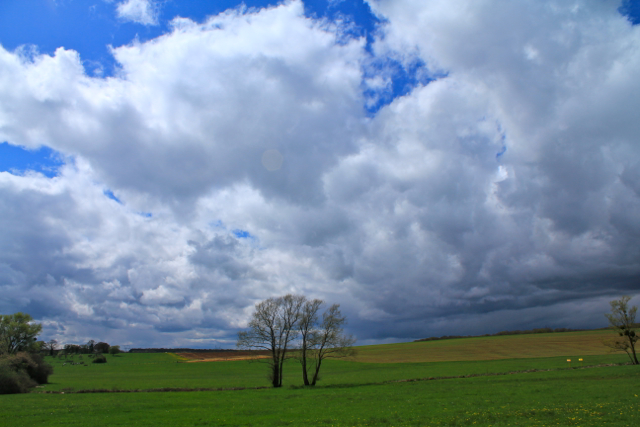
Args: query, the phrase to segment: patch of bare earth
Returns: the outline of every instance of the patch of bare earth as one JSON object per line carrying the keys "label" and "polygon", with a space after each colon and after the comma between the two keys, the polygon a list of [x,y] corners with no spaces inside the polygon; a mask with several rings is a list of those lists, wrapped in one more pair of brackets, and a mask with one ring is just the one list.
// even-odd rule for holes
{"label": "patch of bare earth", "polygon": [[214,352],[181,353],[177,353],[178,356],[188,359],[186,363],[199,362],[209,362],[228,361],[249,360],[270,358],[269,352],[261,351],[216,351]]}

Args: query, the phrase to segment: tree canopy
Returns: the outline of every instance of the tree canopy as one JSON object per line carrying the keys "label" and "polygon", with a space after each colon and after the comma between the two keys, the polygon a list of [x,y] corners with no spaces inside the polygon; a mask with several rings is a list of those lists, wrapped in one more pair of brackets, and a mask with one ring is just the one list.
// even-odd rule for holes
{"label": "tree canopy", "polygon": [[36,350],[36,338],[42,329],[42,325],[34,322],[32,317],[28,314],[19,312],[11,315],[0,315],[0,354],[15,354],[21,351],[32,352]]}

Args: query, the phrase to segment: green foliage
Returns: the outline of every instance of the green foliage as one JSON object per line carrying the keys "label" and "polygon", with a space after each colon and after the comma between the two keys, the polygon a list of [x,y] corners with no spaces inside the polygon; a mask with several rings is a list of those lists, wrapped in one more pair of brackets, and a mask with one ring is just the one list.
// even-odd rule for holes
{"label": "green foliage", "polygon": [[33,322],[33,318],[28,314],[19,312],[11,315],[0,315],[0,354],[15,354],[22,351],[34,352],[39,350],[36,340],[36,336],[42,331],[42,325]]}
{"label": "green foliage", "polygon": [[45,361],[43,356],[39,354],[30,354],[29,357],[33,363],[28,365],[27,372],[31,378],[39,384],[44,384],[48,383],[48,378],[53,372],[53,367]]}
{"label": "green foliage", "polygon": [[31,388],[36,386],[36,382],[31,379],[25,370],[17,369],[8,358],[13,356],[9,356],[0,360],[0,394],[27,393]]}
{"label": "green foliage", "polygon": [[109,354],[114,355],[121,353],[120,346],[116,345],[112,346],[110,346],[109,350]]}
{"label": "green foliage", "polygon": [[0,394],[21,393],[27,392],[37,384],[47,384],[49,375],[53,372],[52,366],[45,362],[42,356],[38,354],[30,354],[23,352],[12,355],[6,355],[0,358]]}
{"label": "green foliage", "polygon": [[101,354],[97,354],[93,360],[92,363],[106,363],[107,361],[106,357],[105,356]]}
{"label": "green foliage", "polygon": [[72,344],[65,344],[64,349],[64,354],[77,354],[81,353],[82,349],[82,347],[78,345]]}

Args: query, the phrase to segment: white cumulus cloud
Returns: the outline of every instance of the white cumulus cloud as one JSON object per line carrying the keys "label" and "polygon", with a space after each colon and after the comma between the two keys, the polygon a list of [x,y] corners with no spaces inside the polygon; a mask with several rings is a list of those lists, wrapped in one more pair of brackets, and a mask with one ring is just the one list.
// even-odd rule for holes
{"label": "white cumulus cloud", "polygon": [[118,17],[123,20],[138,23],[144,25],[157,25],[158,23],[159,5],[153,0],[126,0],[117,4],[116,11]]}

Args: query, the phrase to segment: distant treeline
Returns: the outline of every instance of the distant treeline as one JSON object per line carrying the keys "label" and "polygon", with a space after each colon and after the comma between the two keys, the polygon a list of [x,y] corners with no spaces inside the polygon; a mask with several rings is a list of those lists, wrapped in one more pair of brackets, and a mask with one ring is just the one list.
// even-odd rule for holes
{"label": "distant treeline", "polygon": [[413,341],[416,342],[451,339],[464,338],[481,337],[496,336],[509,335],[530,334],[547,333],[570,332],[575,332],[584,331],[585,329],[557,328],[555,329],[546,327],[544,328],[537,328],[529,330],[523,330],[503,331],[493,334],[487,334],[475,336],[471,336],[469,335],[465,336],[453,335],[450,336],[432,337],[415,340]]}
{"label": "distant treeline", "polygon": [[133,348],[129,350],[129,353],[187,353],[210,352],[223,352],[240,351],[235,349],[202,349],[180,348]]}

